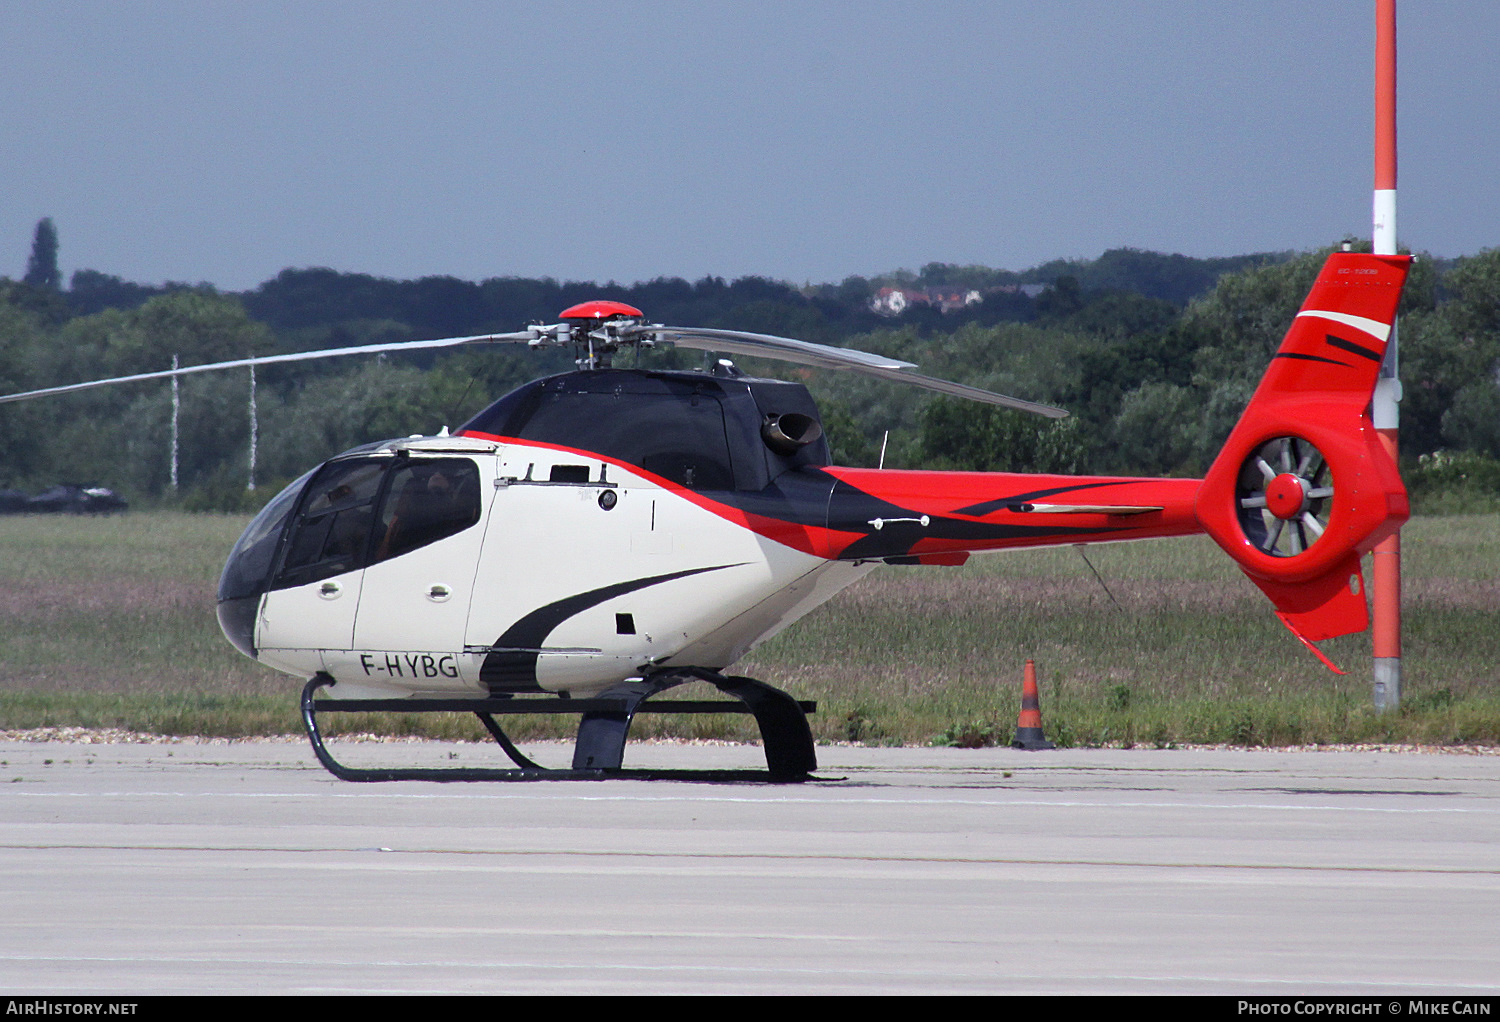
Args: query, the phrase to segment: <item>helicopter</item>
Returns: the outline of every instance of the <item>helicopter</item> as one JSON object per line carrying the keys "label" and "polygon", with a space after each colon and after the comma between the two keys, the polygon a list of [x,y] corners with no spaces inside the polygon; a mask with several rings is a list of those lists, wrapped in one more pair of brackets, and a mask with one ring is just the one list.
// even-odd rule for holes
{"label": "helicopter", "polygon": [[[619,350],[667,345],[847,371],[1052,417],[1064,410],[918,374],[914,364],[864,352],[755,333],[652,324],[632,305],[594,300],[563,311],[559,322],[510,333],[371,345],[237,360],[9,395],[4,401],[211,370],[359,354],[489,344],[575,348],[577,370],[525,383],[450,432],[367,443],[308,470],[265,505],[231,550],[218,587],[217,620],[235,649],[273,668],[304,679],[303,720],[320,762],[349,780],[620,776],[630,722],[648,698],[691,680],[709,681],[756,715],[773,779],[804,780],[817,765],[803,704],[765,682],[724,673],[751,650],[883,564],[962,565],[973,554],[1019,548],[1208,534],[1267,596],[1287,629],[1332,669],[1314,643],[1368,627],[1360,558],[1410,517],[1406,490],[1374,430],[1369,405],[1411,258],[1343,252],[1331,253],[1236,427],[1202,480],[835,467],[813,398],[801,383],[747,376],[724,357],[697,371],[614,367]],[[335,762],[318,735],[317,712],[378,709],[473,711],[516,763],[515,771],[358,770]],[[525,758],[494,721],[495,714],[562,711],[582,714],[571,771],[547,770]],[[708,713],[703,704],[657,702],[656,708]]]}

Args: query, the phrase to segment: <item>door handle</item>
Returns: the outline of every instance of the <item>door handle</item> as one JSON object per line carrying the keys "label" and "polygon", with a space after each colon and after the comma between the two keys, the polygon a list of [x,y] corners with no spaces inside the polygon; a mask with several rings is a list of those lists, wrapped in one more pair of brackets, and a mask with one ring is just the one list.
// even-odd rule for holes
{"label": "door handle", "polygon": [[319,595],[326,599],[335,599],[342,593],[342,587],[337,581],[325,581],[319,589]]}
{"label": "door handle", "polygon": [[435,602],[445,602],[451,597],[452,593],[450,587],[442,584],[435,584],[431,586],[427,595],[429,599]]}

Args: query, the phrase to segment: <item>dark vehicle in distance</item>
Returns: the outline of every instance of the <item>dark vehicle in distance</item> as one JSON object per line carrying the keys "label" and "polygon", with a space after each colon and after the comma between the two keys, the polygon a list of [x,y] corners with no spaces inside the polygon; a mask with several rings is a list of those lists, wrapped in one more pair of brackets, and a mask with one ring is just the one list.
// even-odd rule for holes
{"label": "dark vehicle in distance", "polygon": [[94,484],[78,484],[68,483],[54,486],[29,499],[22,511],[28,513],[106,514],[126,511],[129,503],[112,489]]}

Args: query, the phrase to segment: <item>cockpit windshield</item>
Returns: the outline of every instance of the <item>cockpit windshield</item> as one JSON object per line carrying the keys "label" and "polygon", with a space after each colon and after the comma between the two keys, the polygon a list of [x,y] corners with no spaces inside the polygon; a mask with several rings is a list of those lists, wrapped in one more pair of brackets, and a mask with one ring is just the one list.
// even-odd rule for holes
{"label": "cockpit windshield", "polygon": [[295,507],[304,486],[318,469],[314,469],[295,480],[267,504],[246,529],[231,551],[220,580],[218,595],[220,601],[245,597],[264,591],[283,526]]}

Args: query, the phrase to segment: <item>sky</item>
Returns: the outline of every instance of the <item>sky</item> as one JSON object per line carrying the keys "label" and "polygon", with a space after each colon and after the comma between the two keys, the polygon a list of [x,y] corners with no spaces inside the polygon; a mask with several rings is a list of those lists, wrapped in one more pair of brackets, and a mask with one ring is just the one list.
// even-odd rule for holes
{"label": "sky", "polygon": [[[225,290],[247,290],[286,267],[323,266],[396,278],[521,276],[593,281],[757,275],[803,284],[944,262],[1016,269],[1128,247],[1203,257],[1313,248],[1371,232],[1374,0],[1137,1],[638,0],[270,2],[266,0],[0,0],[0,276],[21,277],[38,219],[55,220],[64,275],[88,268],[144,283],[208,281]],[[1399,0],[1400,243],[1449,258],[1500,245],[1500,4],[1489,0]]]}

